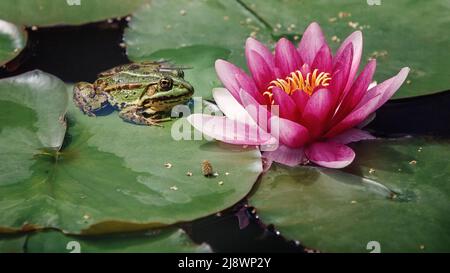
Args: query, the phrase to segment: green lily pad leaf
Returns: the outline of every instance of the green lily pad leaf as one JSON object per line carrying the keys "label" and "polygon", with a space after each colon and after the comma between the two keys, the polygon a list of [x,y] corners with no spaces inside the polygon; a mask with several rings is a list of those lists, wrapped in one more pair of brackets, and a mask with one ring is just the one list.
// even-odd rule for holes
{"label": "green lily pad leaf", "polygon": [[[9,187],[23,180],[32,179],[33,175],[33,167],[36,157],[45,157],[58,151],[63,141],[66,128],[64,117],[68,101],[65,84],[53,76],[37,71],[26,73],[20,77],[16,77],[0,80],[0,151],[0,162],[0,187]],[[5,206],[3,210],[8,210],[12,196],[6,197],[2,195],[1,203]]]}
{"label": "green lily pad leaf", "polygon": [[342,2],[329,0],[319,1],[273,0],[265,1],[241,0],[253,11],[274,28],[275,34],[303,31],[309,23],[316,21],[320,24],[324,31],[328,41],[334,49],[352,32],[356,30],[363,30],[364,52],[362,61],[366,62],[368,58],[376,58],[378,62],[375,79],[379,82],[389,78],[398,73],[401,68],[407,66],[411,68],[408,80],[396,94],[394,98],[401,98],[434,93],[438,91],[447,90],[450,86],[450,68],[447,62],[450,58],[448,47],[450,41],[446,31],[450,28],[450,6],[448,2],[439,0],[419,1],[400,0],[396,1],[381,1],[381,5],[370,5],[364,1],[355,0]]}
{"label": "green lily pad leaf", "polygon": [[69,236],[57,231],[46,231],[34,233],[29,235],[26,246],[26,251],[32,253],[133,253],[193,253],[191,252],[200,253],[211,252],[211,248],[206,244],[198,245],[192,242],[183,230],[174,228],[167,228],[167,229],[136,233],[95,236]]}
{"label": "green lily pad leaf", "polygon": [[21,253],[25,252],[30,253],[175,253],[207,253],[212,252],[210,246],[204,243],[200,245],[195,244],[183,230],[175,228],[167,228],[159,230],[151,230],[144,232],[125,233],[112,235],[90,236],[79,236],[67,235],[55,230],[48,230],[25,234],[7,235],[1,235],[0,240],[0,253]]}
{"label": "green lily pad leaf", "polygon": [[[32,72],[10,79],[0,81],[0,94],[2,125],[0,133],[0,146],[9,152],[2,155],[2,173],[0,180],[0,226],[4,232],[40,228],[56,228],[68,233],[101,233],[134,230],[169,225],[179,222],[189,221],[215,213],[233,205],[248,193],[262,170],[260,154],[258,149],[228,146],[205,140],[182,140],[180,136],[190,137],[194,131],[184,118],[164,123],[164,128],[143,126],[123,122],[118,116],[116,111],[108,115],[93,117],[86,116],[70,101],[67,115],[68,127],[61,150],[47,149],[32,133],[46,130],[40,127],[40,116],[54,120],[53,126],[62,125],[60,116],[50,118],[56,109],[64,109],[67,101],[54,101],[58,97],[68,97],[65,88],[60,88],[61,81],[42,72]],[[219,176],[215,177],[203,177],[200,163],[208,159]],[[51,86],[55,87],[52,94],[45,95],[40,92]],[[24,95],[22,101],[9,99],[15,93]],[[42,107],[31,109],[26,101],[37,102]],[[30,77],[36,77],[33,87],[27,85]],[[20,83],[15,86],[8,85],[3,81]]]}
{"label": "green lily pad leaf", "polygon": [[0,235],[0,253],[22,253],[24,249],[24,245],[26,244],[26,236],[21,234],[16,234],[14,235]]}
{"label": "green lily pad leaf", "polygon": [[[192,83],[196,89],[197,94],[207,98],[211,98],[211,90],[207,90],[212,85],[217,82],[217,76],[212,72],[214,68],[214,61],[219,58],[229,59],[241,67],[245,67],[244,48],[245,38],[253,36],[263,41],[270,41],[270,30],[237,1],[219,0],[194,1],[190,0],[170,1],[154,0],[151,4],[134,13],[131,22],[125,32],[124,39],[127,45],[128,56],[132,61],[147,60],[153,53],[158,52],[155,56],[167,58],[191,66],[192,70],[185,73],[191,77]],[[174,48],[181,48],[177,51],[171,50]],[[203,71],[208,68],[207,74]]]}
{"label": "green lily pad leaf", "polygon": [[33,26],[49,26],[62,24],[65,25],[78,25],[123,16],[131,13],[144,4],[149,2],[149,0],[136,0],[132,1],[112,0],[63,0],[59,1],[47,0],[38,1],[20,0],[5,0],[0,2],[0,18],[22,25]]}
{"label": "green lily pad leaf", "polygon": [[371,252],[371,244],[380,244],[380,252],[450,252],[450,166],[445,159],[450,151],[450,141],[416,138],[399,140],[380,140],[358,143],[353,146],[357,155],[355,162],[343,171],[308,167],[291,168],[275,165],[264,175],[256,191],[250,199],[250,204],[256,207],[261,218],[266,224],[273,223],[287,238],[299,240],[306,246],[327,252]]}
{"label": "green lily pad leaf", "polygon": [[21,28],[13,24],[6,21],[0,19],[0,67],[6,63],[14,58],[22,51],[26,44],[27,39],[27,35],[23,28]]}

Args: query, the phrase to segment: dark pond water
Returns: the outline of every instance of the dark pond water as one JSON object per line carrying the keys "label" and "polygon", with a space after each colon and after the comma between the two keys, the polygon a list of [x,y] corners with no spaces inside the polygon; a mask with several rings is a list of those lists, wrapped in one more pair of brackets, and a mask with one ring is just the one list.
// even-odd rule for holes
{"label": "dark pond water", "polygon": [[[120,46],[122,39],[123,30],[126,26],[126,20],[110,22],[105,22],[77,27],[64,27],[44,28],[33,31],[29,29],[29,41],[27,47],[19,57],[0,70],[0,78],[21,74],[29,70],[39,69],[57,76],[65,82],[94,81],[98,73],[114,66],[129,62],[124,48]],[[207,242],[215,251],[228,252],[305,252],[300,242],[289,241],[279,234],[270,223],[262,223],[255,212],[254,208],[246,207],[246,199],[222,213],[182,225],[195,242]],[[377,111],[377,117],[368,127],[376,136],[431,135],[438,137],[450,137],[450,91],[445,91],[433,95],[390,101]],[[247,224],[245,228],[241,228],[239,223]]]}

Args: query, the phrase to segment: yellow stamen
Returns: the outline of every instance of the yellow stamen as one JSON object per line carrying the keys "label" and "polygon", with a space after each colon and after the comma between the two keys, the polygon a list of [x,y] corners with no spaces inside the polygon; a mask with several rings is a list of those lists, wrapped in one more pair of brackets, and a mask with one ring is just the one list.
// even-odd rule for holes
{"label": "yellow stamen", "polygon": [[330,73],[322,72],[318,73],[318,69],[314,69],[314,72],[306,74],[306,80],[303,76],[300,70],[294,71],[296,72],[291,72],[289,76],[284,79],[278,79],[271,81],[267,91],[262,94],[269,97],[272,102],[272,94],[271,89],[274,87],[279,87],[285,92],[290,95],[297,90],[301,90],[311,96],[316,87],[322,86],[324,87],[329,86],[329,82],[331,79]]}

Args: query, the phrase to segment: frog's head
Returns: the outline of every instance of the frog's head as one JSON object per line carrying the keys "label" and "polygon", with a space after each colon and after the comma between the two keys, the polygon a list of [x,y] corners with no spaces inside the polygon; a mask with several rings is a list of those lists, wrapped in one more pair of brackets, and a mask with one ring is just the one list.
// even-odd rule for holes
{"label": "frog's head", "polygon": [[178,104],[182,104],[188,101],[192,96],[194,92],[194,89],[192,85],[184,79],[184,74],[183,70],[175,70],[161,71],[155,74],[155,83],[150,87],[152,92],[148,92],[141,97],[140,104],[146,107],[151,107],[159,106],[163,107],[165,105],[169,106],[173,106]]}

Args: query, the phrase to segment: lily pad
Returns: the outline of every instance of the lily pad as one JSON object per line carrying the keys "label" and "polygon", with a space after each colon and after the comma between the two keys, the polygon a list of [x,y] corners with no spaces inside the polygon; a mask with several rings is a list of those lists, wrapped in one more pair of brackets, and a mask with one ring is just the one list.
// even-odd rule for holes
{"label": "lily pad", "polygon": [[149,2],[149,0],[135,0],[131,1],[115,0],[62,0],[58,1],[48,0],[35,1],[23,0],[4,0],[0,2],[0,18],[22,25],[33,26],[49,26],[62,24],[65,25],[78,25],[123,16],[131,13],[144,4]]}
{"label": "lily pad", "polygon": [[33,253],[133,253],[151,253],[155,252],[162,253],[170,253],[174,252],[179,253],[200,253],[211,252],[211,248],[206,244],[198,245],[192,242],[183,230],[175,228],[169,228],[160,230],[152,230],[144,232],[97,236],[73,236],[67,235],[55,230],[48,230],[26,234],[14,235],[2,235],[0,238],[0,253],[22,252]]}
{"label": "lily pad", "polygon": [[256,13],[266,22],[274,28],[274,34],[297,32],[301,32],[313,21],[317,21],[322,27],[329,42],[334,49],[352,32],[356,30],[362,30],[364,41],[364,53],[362,61],[375,57],[378,62],[375,79],[379,82],[395,75],[402,67],[407,66],[411,68],[408,80],[396,94],[394,98],[402,98],[433,93],[446,90],[450,87],[450,68],[447,62],[450,58],[450,53],[448,49],[450,41],[447,31],[450,27],[450,3],[446,1],[435,0],[427,1],[411,1],[407,0],[387,1],[365,1],[355,0],[342,2],[329,0],[313,1],[279,0],[258,1],[254,0],[242,0],[250,10]]}
{"label": "lily pad", "polygon": [[13,24],[6,21],[0,19],[0,67],[6,63],[14,58],[22,51],[26,44],[27,39],[27,35],[23,28],[21,28]]}
{"label": "lily pad", "polygon": [[151,4],[134,13],[131,22],[125,32],[124,39],[127,45],[128,57],[134,61],[150,59],[155,56],[168,58],[176,62],[191,66],[193,69],[185,73],[192,79],[192,83],[196,89],[197,94],[207,98],[211,97],[211,87],[217,86],[217,76],[213,73],[215,60],[219,58],[228,59],[241,66],[245,66],[244,51],[245,39],[251,35],[263,41],[271,41],[270,30],[251,13],[236,1],[220,0],[195,1],[191,0],[172,1],[154,0]]}
{"label": "lily pad", "polygon": [[[0,226],[2,231],[12,231],[42,228],[56,228],[68,233],[101,233],[133,230],[170,225],[178,222],[189,221],[215,213],[233,205],[248,193],[262,170],[260,154],[256,148],[231,147],[204,140],[176,140],[172,137],[184,127],[189,137],[194,130],[184,118],[164,123],[164,128],[143,126],[123,122],[118,116],[116,111],[108,115],[93,117],[86,116],[69,100],[68,127],[62,148],[58,150],[47,148],[60,146],[63,140],[54,130],[64,128],[60,118],[68,101],[56,98],[67,98],[66,88],[60,80],[43,72],[35,71],[13,78],[0,81],[0,115],[2,119],[0,130],[0,140],[2,167],[0,183]],[[209,159],[219,177],[203,177],[200,163]],[[52,141],[40,136],[42,132],[48,132],[48,136],[53,136]],[[10,98],[15,94],[23,94],[20,100]],[[51,94],[43,94],[43,90],[52,90]],[[36,79],[31,85],[29,78]],[[41,139],[48,142],[43,145]]]}
{"label": "lily pad", "polygon": [[26,242],[26,236],[21,234],[17,235],[17,234],[13,235],[0,235],[0,253],[22,253],[24,249],[24,246]]}
{"label": "lily pad", "polygon": [[439,140],[416,138],[399,140],[380,140],[361,142],[353,146],[357,155],[355,162],[343,171],[322,169],[314,167],[301,167],[291,168],[275,165],[263,176],[259,185],[250,200],[251,205],[256,207],[261,218],[266,224],[273,223],[287,238],[299,240],[306,246],[326,252],[370,252],[371,241],[379,242],[381,252],[450,252],[450,165],[445,159],[450,151],[450,142],[446,140]]}

